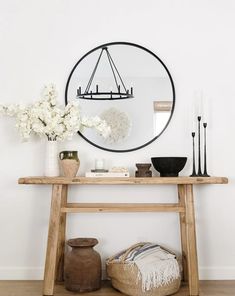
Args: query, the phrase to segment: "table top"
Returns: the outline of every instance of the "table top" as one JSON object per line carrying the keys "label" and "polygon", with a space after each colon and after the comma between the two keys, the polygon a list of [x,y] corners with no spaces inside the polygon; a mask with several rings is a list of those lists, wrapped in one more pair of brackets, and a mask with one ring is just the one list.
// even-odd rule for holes
{"label": "table top", "polygon": [[144,177],[122,177],[124,178],[98,177],[93,178],[89,177],[76,177],[72,178],[60,177],[46,177],[40,176],[38,177],[25,177],[19,178],[18,183],[21,184],[49,184],[54,185],[52,184],[67,185],[106,185],[142,185],[147,184],[145,185],[167,184],[171,185],[176,184],[176,185],[183,184],[190,184],[194,185],[201,184],[228,184],[228,178],[224,177],[183,177],[185,176],[179,177],[148,177],[142,178]]}

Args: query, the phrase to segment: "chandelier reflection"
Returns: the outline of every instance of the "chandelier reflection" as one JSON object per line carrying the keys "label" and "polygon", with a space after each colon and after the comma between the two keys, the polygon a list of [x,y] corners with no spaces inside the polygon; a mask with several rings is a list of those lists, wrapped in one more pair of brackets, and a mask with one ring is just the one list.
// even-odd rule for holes
{"label": "chandelier reflection", "polygon": [[[101,52],[96,63],[84,92],[82,92],[82,90],[81,86],[78,87],[77,92],[77,98],[81,99],[94,100],[116,100],[133,98],[133,87],[131,87],[129,91],[129,89],[127,89],[121,76],[110,54],[107,46],[103,47],[102,46]],[[116,91],[101,91],[99,90],[99,86],[97,83],[93,92],[91,88],[91,87],[99,64],[102,56],[104,54],[108,55],[107,56],[108,62],[112,72],[113,78],[114,78]]]}

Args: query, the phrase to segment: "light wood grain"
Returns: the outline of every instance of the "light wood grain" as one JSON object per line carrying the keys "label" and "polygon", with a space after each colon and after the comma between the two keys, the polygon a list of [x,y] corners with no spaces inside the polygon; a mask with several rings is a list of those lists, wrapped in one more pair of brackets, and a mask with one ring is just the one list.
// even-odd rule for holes
{"label": "light wood grain", "polygon": [[187,259],[188,274],[189,288],[189,295],[194,296],[200,295],[199,294],[199,287],[198,266],[197,253],[196,238],[195,221],[194,206],[193,193],[193,189],[192,185],[185,185],[186,192],[187,193],[183,195],[183,197],[185,201],[185,231],[186,235]]}
{"label": "light wood grain", "polygon": [[[181,242],[182,256],[183,274],[183,279],[186,283],[188,280],[188,276],[187,257],[187,249],[186,232],[185,215],[185,211],[184,211],[179,214],[180,218],[180,224]],[[185,198],[186,192],[186,185],[178,185],[178,193],[179,203],[182,208],[185,209],[185,202],[186,196]]]}
{"label": "light wood grain", "polygon": [[[184,277],[189,280],[189,295],[194,296],[199,294],[196,242],[195,224],[192,185],[201,184],[228,184],[228,179],[224,177],[211,177],[207,178],[203,177],[170,177],[137,178],[133,177],[125,178],[92,178],[78,177],[72,178],[58,177],[54,178],[50,177],[28,177],[19,179],[19,184],[49,184],[53,185],[53,190],[51,208],[47,250],[44,277],[44,282],[43,295],[53,295],[55,275],[56,267],[57,271],[58,279],[62,280],[63,256],[65,236],[66,213],[89,212],[170,212],[180,212],[181,235],[182,247],[184,258],[184,265],[187,264],[187,268],[185,267]],[[132,204],[108,203],[73,203],[67,204],[67,185],[87,185],[95,185],[178,185],[179,204],[131,203]]]}
{"label": "light wood grain", "polygon": [[68,203],[66,206],[61,208],[61,211],[65,213],[74,213],[97,212],[183,212],[184,210],[185,209],[177,204],[170,204],[163,203],[165,204],[153,203]]}
{"label": "light wood grain", "polygon": [[[59,235],[58,240],[57,252],[56,273],[56,282],[61,282],[65,279],[63,278],[64,264],[64,256],[65,250],[66,230],[66,214],[61,212],[60,219]],[[61,207],[65,207],[67,203],[67,199],[68,185],[63,185],[62,188]]]}
{"label": "light wood grain", "polygon": [[161,185],[168,184],[227,184],[229,180],[225,177],[161,177],[139,178],[134,177],[118,178],[100,178],[102,177],[97,178],[77,177],[73,178],[57,177],[23,177],[18,180],[18,184],[62,184],[79,185],[83,185],[87,184],[92,185],[140,185],[144,184],[148,185],[163,184]]}
{"label": "light wood grain", "polygon": [[62,185],[53,185],[52,192],[51,207],[49,225],[47,245],[46,260],[45,264],[44,277],[43,295],[53,295],[55,277],[56,263],[57,259],[56,254],[57,256],[57,250],[59,235],[60,218],[60,214],[62,194]]}
{"label": "light wood grain", "polygon": [[[42,281],[0,281],[0,296],[41,296],[42,285]],[[200,296],[235,296],[235,281],[200,281]],[[123,294],[117,291],[112,288],[109,282],[105,282],[100,290],[94,292],[84,293],[80,294],[83,296],[122,296]],[[80,295],[65,290],[64,285],[56,285],[54,296],[67,296]],[[189,294],[187,285],[182,284],[180,291],[173,296],[188,296]]]}

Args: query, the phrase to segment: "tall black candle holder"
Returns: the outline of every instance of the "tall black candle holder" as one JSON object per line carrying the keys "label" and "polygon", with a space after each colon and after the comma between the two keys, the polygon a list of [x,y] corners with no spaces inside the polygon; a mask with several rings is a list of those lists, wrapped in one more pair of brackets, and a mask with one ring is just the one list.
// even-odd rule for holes
{"label": "tall black candle holder", "polygon": [[198,171],[197,176],[203,176],[201,168],[201,116],[199,116],[197,117],[198,123]]}
{"label": "tall black candle holder", "polygon": [[192,132],[192,137],[193,151],[193,170],[191,175],[189,176],[191,177],[195,177],[197,176],[196,172],[195,163],[195,132]]}
{"label": "tall black candle holder", "polygon": [[203,123],[204,131],[204,169],[203,176],[206,177],[210,177],[210,175],[208,175],[207,170],[207,146],[206,142],[207,138],[206,135],[207,123]]}

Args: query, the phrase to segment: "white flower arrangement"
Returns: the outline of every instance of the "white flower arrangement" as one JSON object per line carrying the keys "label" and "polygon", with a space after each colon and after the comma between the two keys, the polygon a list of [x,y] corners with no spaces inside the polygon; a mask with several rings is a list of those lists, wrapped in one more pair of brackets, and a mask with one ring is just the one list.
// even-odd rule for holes
{"label": "white flower arrangement", "polygon": [[115,143],[119,143],[129,136],[131,128],[131,121],[127,113],[122,111],[115,107],[111,107],[103,112],[100,116],[110,127],[112,131],[107,137],[106,140],[111,144]]}
{"label": "white flower arrangement", "polygon": [[93,117],[81,116],[81,112],[78,101],[71,101],[63,108],[57,106],[57,92],[54,84],[50,84],[43,89],[42,98],[38,101],[31,105],[25,106],[19,104],[9,105],[0,105],[0,113],[6,115],[16,118],[16,126],[22,138],[28,140],[31,134],[35,134],[41,136],[46,136],[48,140],[52,141],[59,140],[71,139],[73,135],[83,128],[85,127],[94,128],[98,131],[100,135],[106,138],[110,135],[111,129],[104,120],[97,116]]}

